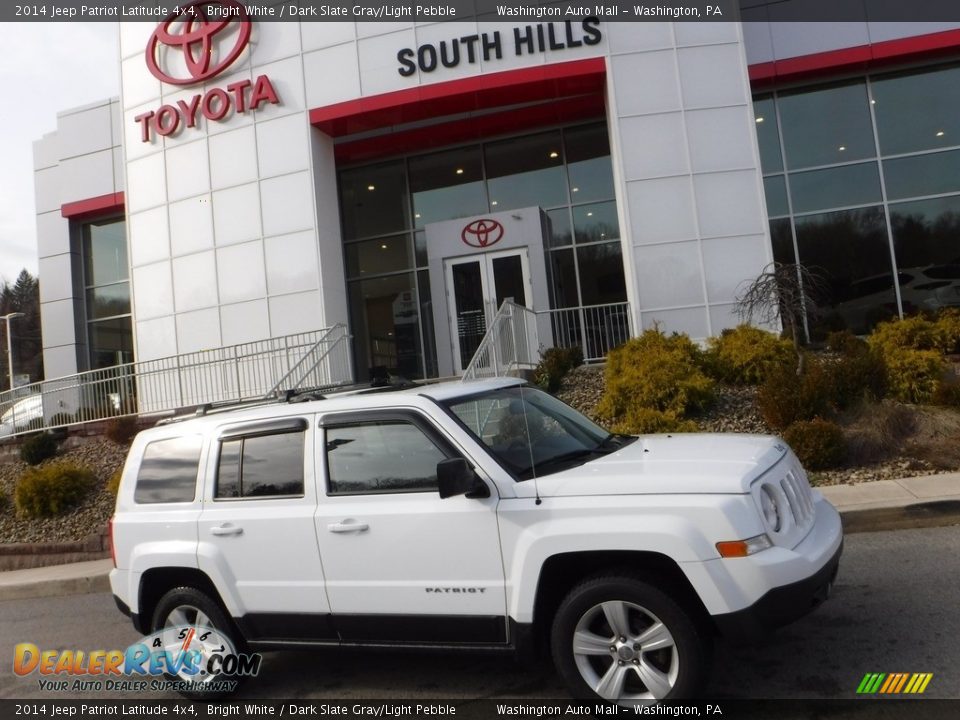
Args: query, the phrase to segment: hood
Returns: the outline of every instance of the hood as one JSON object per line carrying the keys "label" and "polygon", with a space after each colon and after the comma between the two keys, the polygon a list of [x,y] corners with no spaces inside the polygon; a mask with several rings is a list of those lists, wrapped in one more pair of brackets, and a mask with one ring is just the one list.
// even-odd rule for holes
{"label": "hood", "polygon": [[559,496],[698,493],[741,494],[749,492],[751,483],[778,462],[789,450],[779,437],[739,434],[679,434],[642,436],[622,450],[592,460],[580,466],[537,478],[540,496]]}

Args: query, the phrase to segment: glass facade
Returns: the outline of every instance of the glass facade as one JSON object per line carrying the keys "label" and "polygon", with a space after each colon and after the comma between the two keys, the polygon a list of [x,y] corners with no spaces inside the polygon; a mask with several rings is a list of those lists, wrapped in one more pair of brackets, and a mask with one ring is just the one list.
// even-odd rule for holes
{"label": "glass facade", "polygon": [[857,333],[866,333],[879,321],[899,315],[960,305],[960,113],[960,65],[873,75],[830,85],[764,94],[753,100],[775,260],[788,263],[796,260],[824,274],[828,289],[826,313],[808,323],[815,338],[832,329],[848,328]]}
{"label": "glass facade", "polygon": [[111,219],[83,224],[81,234],[85,296],[85,314],[89,355],[89,369],[100,369],[134,361],[128,260],[125,224],[124,219]]}
{"label": "glass facade", "polygon": [[438,375],[424,226],[431,223],[531,206],[543,207],[550,221],[546,251],[551,307],[567,308],[626,301],[626,293],[606,124],[601,122],[488,142],[340,170],[339,183],[345,261],[357,375],[360,380],[387,369],[412,379]]}

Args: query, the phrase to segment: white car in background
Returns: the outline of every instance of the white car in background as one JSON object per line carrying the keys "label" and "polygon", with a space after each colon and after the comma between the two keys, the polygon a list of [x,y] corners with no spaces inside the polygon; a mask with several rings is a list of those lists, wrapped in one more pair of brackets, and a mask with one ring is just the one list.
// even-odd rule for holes
{"label": "white car in background", "polygon": [[39,393],[19,399],[6,409],[0,417],[0,437],[5,437],[27,429],[34,421],[43,419],[43,408],[42,397]]}

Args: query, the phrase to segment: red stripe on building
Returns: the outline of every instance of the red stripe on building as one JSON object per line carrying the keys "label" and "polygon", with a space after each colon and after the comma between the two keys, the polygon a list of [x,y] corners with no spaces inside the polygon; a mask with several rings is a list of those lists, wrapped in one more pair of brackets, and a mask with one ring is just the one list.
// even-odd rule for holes
{"label": "red stripe on building", "polygon": [[81,220],[99,216],[105,216],[123,212],[125,204],[125,197],[123,191],[63,204],[61,208],[61,216],[73,220]]}
{"label": "red stripe on building", "polygon": [[310,110],[310,123],[333,137],[366,132],[443,116],[486,110],[513,104],[528,103],[604,92],[606,64],[604,57],[506,71],[437,83],[361,98]]}
{"label": "red stripe on building", "polygon": [[849,74],[860,73],[897,64],[941,57],[960,55],[960,29],[887,41],[750,65],[749,76],[753,89],[761,89],[768,85]]}

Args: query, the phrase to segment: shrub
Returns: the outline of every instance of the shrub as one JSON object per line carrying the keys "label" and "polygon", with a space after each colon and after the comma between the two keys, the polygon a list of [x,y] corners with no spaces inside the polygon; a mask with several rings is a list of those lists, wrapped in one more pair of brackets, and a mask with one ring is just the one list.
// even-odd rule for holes
{"label": "shrub", "polygon": [[953,354],[960,353],[960,309],[956,308],[947,308],[942,310],[937,314],[936,324],[940,342],[940,348],[943,352]]}
{"label": "shrub", "polygon": [[122,445],[129,443],[138,431],[137,419],[135,417],[128,416],[111,419],[107,424],[105,434],[108,439],[117,444]]}
{"label": "shrub", "polygon": [[841,348],[839,357],[830,361],[825,365],[833,403],[839,409],[845,409],[865,400],[882,400],[887,391],[887,366],[880,352],[865,342],[852,335],[834,345]]}
{"label": "shrub", "polygon": [[823,419],[815,419],[807,421],[799,421],[790,425],[783,434],[784,439],[792,448],[807,470],[823,470],[839,466],[843,461],[846,449],[843,433],[840,427],[834,423]]}
{"label": "shrub", "polygon": [[54,436],[45,432],[29,436],[22,444],[20,450],[20,456],[21,460],[29,465],[37,465],[50,458],[56,455],[58,444]]}
{"label": "shrub", "polygon": [[559,388],[563,377],[571,370],[583,364],[583,354],[580,347],[575,346],[571,348],[550,348],[543,352],[540,361],[534,371],[534,380],[541,387],[550,392],[556,392]]}
{"label": "shrub", "polygon": [[884,355],[887,368],[887,379],[891,395],[900,401],[919,404],[929,402],[937,389],[943,370],[943,361],[939,352],[934,350],[920,350],[904,348],[887,351]]}
{"label": "shrub", "polygon": [[60,514],[81,503],[93,486],[94,476],[88,469],[68,462],[61,462],[38,468],[28,469],[18,480],[15,491],[15,501],[18,511],[24,516],[30,518],[46,517]]}
{"label": "shrub", "polygon": [[773,428],[782,429],[798,421],[810,420],[828,414],[831,409],[831,397],[832,391],[830,377],[823,362],[813,357],[807,357],[805,361],[805,371],[801,377],[797,376],[795,366],[783,366],[772,371],[760,388],[757,395],[757,404],[765,422]]}
{"label": "shrub", "polygon": [[0,515],[6,513],[10,506],[10,500],[9,496],[5,490],[0,489]]}
{"label": "shrub", "polygon": [[854,465],[867,465],[877,463],[899,455],[904,445],[904,441],[916,432],[918,427],[918,410],[898,403],[886,402],[878,403],[864,402],[845,424],[844,431],[846,442],[846,457],[848,462]]}
{"label": "shrub", "polygon": [[878,349],[885,357],[899,349],[927,350],[939,350],[943,345],[943,341],[940,331],[935,323],[921,316],[914,316],[902,319],[897,319],[879,323],[868,338],[869,345]]}
{"label": "shrub", "polygon": [[933,404],[943,406],[960,408],[960,384],[956,384],[940,382],[935,390],[931,400]]}
{"label": "shrub", "polygon": [[783,365],[788,365],[793,362],[794,354],[792,343],[762,329],[746,325],[742,325],[733,330],[724,330],[719,337],[709,339],[710,347],[705,357],[708,370],[718,379],[735,384],[757,384],[763,381],[771,370]]}
{"label": "shrub", "polygon": [[629,434],[671,433],[695,432],[699,429],[694,421],[681,418],[671,411],[665,412],[638,406],[633,406],[626,413],[611,429],[615,432]]}
{"label": "shrub", "polygon": [[637,413],[639,407],[671,414],[677,419],[687,412],[704,408],[712,401],[714,382],[701,371],[702,353],[686,335],[673,335],[668,337],[655,328],[647,331],[608,354],[605,372],[605,391],[596,409],[597,415],[615,423],[627,420],[631,413]]}
{"label": "shrub", "polygon": [[107,490],[115,497],[117,496],[121,479],[122,479],[123,469],[122,464],[117,470],[112,473],[107,483]]}

